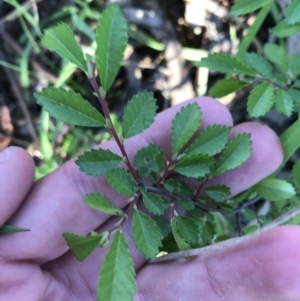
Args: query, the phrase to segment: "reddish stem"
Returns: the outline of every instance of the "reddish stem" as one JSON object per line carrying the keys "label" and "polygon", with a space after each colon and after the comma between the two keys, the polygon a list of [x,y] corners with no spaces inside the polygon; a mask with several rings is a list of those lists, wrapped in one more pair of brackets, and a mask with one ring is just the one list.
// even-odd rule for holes
{"label": "reddish stem", "polygon": [[113,125],[110,115],[106,100],[102,98],[101,93],[100,95],[99,87],[94,76],[93,78],[89,78],[89,80],[99,100],[101,106],[103,110],[104,115],[108,122],[107,128],[115,140],[122,154],[125,159],[125,163],[127,166],[130,172],[137,182],[138,178],[136,171],[133,167],[129,159],[126,151],[124,147],[124,145],[120,139]]}

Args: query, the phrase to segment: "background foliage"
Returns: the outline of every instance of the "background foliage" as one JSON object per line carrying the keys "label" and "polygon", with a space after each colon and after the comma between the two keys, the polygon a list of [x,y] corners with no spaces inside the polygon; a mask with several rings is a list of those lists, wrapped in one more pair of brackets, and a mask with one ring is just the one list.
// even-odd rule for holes
{"label": "background foliage", "polygon": [[[0,4],[7,9],[0,20],[1,37],[7,44],[0,52],[1,65],[6,75],[3,82],[8,81],[14,93],[11,101],[1,100],[11,109],[16,130],[13,135],[11,123],[7,109],[2,109],[1,120],[1,137],[2,147],[11,141],[27,147],[37,160],[37,179],[54,169],[65,160],[96,143],[110,138],[110,134],[104,130],[105,121],[84,76],[83,71],[90,77],[93,71],[88,66],[85,60],[94,60],[100,69],[101,95],[105,95],[113,112],[112,121],[118,133],[129,139],[152,124],[157,104],[159,111],[197,94],[201,95],[210,94],[230,106],[236,124],[245,120],[258,120],[268,123],[280,136],[284,149],[285,159],[281,169],[241,195],[228,199],[230,193],[225,185],[211,187],[205,191],[206,196],[225,207],[224,199],[234,216],[228,218],[224,212],[213,212],[205,216],[205,223],[198,223],[192,217],[174,216],[171,221],[171,229],[167,230],[162,221],[154,221],[138,210],[134,210],[133,221],[133,237],[140,251],[148,258],[153,258],[160,250],[171,251],[170,244],[166,244],[171,232],[179,250],[186,250],[200,242],[201,246],[224,239],[232,235],[250,233],[291,208],[299,206],[298,195],[300,179],[299,160],[296,152],[299,146],[299,91],[300,59],[296,47],[289,47],[293,35],[300,31],[299,2],[292,0],[287,6],[273,0],[257,1],[239,0],[232,8],[229,2],[206,1],[213,3],[208,17],[198,24],[188,13],[188,5],[195,5],[196,1],[188,2],[174,1],[178,7],[174,14],[167,14],[167,0],[160,7],[155,1],[130,7],[135,9],[133,17],[124,5],[125,16],[129,19],[129,26],[120,11],[109,8],[106,15],[100,14],[106,3],[79,1],[61,4],[63,9],[49,13],[41,22],[40,16],[43,12],[43,1],[39,4],[26,2],[21,4],[12,0],[8,0]],[[236,136],[226,147],[216,163],[208,156],[219,153],[225,146],[230,128],[213,126],[204,130],[186,151],[187,156],[174,165],[174,171],[189,177],[204,177],[210,173],[215,176],[238,165],[249,157],[249,137],[244,134]],[[109,152],[91,150],[78,158],[77,162],[81,169],[92,176],[101,176],[99,169],[106,173],[110,184],[122,194],[130,196],[136,189],[135,184],[128,172],[120,168],[114,169],[121,161],[121,157]],[[201,115],[192,105],[184,107],[174,120],[172,127],[172,152],[175,157],[201,123]],[[107,288],[109,283],[118,283],[124,279],[133,279],[134,273],[130,268],[122,269],[128,273],[109,273],[109,259],[128,267],[133,266],[126,254],[128,248],[121,233],[117,232],[104,263],[102,273],[111,278],[100,277],[100,285]],[[77,258],[83,260],[97,245],[104,246],[107,242],[107,233],[82,237],[69,233],[65,237]],[[135,158],[134,163],[142,176],[152,176],[140,158],[150,155],[156,158],[153,168],[160,173],[164,159],[160,149],[151,144],[147,149],[141,150]],[[103,195],[91,194],[86,196],[85,202],[92,207],[110,214],[122,215]],[[168,207],[163,198],[154,198],[151,192],[141,190],[146,208],[155,215],[161,213]],[[131,299],[135,283],[128,280],[128,290],[123,287],[101,292],[100,300],[114,300],[121,295]],[[175,180],[165,182],[165,188],[170,192],[186,194],[188,189]],[[31,96],[33,91],[37,97],[39,104],[63,121],[50,118],[46,112],[40,113]],[[178,200],[178,205],[193,213],[194,203]],[[105,24],[111,21],[112,27],[95,27],[99,19]],[[215,25],[217,38],[213,39],[209,29],[211,24]],[[134,18],[141,9],[144,15],[141,22]],[[50,83],[56,88],[36,92]],[[10,49],[19,54],[11,59],[7,54]],[[61,54],[63,59],[46,50],[44,46]],[[111,39],[113,25],[121,27]],[[74,121],[78,125],[91,127],[87,129],[71,127]],[[18,32],[18,40],[12,37],[13,29]],[[71,87],[75,92],[67,92],[61,87]],[[72,51],[63,46],[62,40],[66,41]],[[121,131],[119,117],[123,115],[123,126]],[[152,242],[147,232],[150,228],[153,235]],[[106,35],[108,43],[99,43]],[[86,109],[83,113],[77,114],[82,106]],[[171,58],[176,53],[176,66]],[[57,20],[62,22],[49,29]],[[127,99],[133,99],[125,109]],[[166,24],[172,29],[165,33]],[[179,79],[174,76],[179,69]],[[96,49],[95,40],[101,46]],[[130,38],[127,45],[127,30]],[[296,217],[292,222],[299,223]],[[154,96],[159,100],[155,104]],[[41,80],[40,73],[46,81]],[[77,101],[70,102],[71,97]],[[143,90],[152,91],[137,93]],[[61,112],[64,107],[70,108]],[[7,228],[9,232],[15,229]]]}

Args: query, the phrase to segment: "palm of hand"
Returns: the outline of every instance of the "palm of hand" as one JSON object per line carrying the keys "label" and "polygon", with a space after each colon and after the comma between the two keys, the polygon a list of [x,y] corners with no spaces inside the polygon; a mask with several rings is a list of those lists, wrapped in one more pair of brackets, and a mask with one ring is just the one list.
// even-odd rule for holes
{"label": "palm of hand", "polygon": [[[4,188],[0,201],[3,209],[0,215],[0,224],[7,222],[29,228],[31,232],[0,237],[0,301],[14,300],[33,301],[95,300],[99,270],[106,250],[99,249],[82,263],[78,262],[69,251],[62,236],[63,231],[85,234],[95,229],[104,229],[113,223],[112,219],[87,207],[82,201],[85,194],[94,191],[104,192],[112,197],[116,206],[123,204],[124,199],[111,190],[103,179],[87,178],[72,161],[67,163],[50,175],[33,185],[33,162],[21,149],[10,149],[10,160],[1,162],[0,181]],[[181,260],[159,264],[149,264],[133,246],[130,236],[130,224],[127,223],[124,232],[130,245],[137,273],[138,290],[135,297],[135,301],[177,300],[299,300],[300,289],[297,281],[300,275],[300,265],[294,264],[300,255],[298,237],[300,233],[297,227],[280,228],[256,238],[246,244],[240,245],[224,251],[216,252],[187,261]],[[217,180],[228,185],[235,194],[251,186],[277,168],[283,156],[277,138],[266,126],[248,123],[234,128],[234,134],[245,131],[251,132],[254,150],[251,158],[246,164]],[[168,128],[177,108],[172,109],[160,115],[150,130],[136,138],[132,138],[128,144],[129,153],[133,155],[135,151],[150,142],[154,142],[163,146],[168,154],[169,132],[160,130]],[[227,109],[210,99],[197,100],[204,113],[203,126],[214,123],[231,125],[232,121]],[[116,151],[115,145],[111,142],[103,146]],[[268,157],[271,150],[273,158]]]}

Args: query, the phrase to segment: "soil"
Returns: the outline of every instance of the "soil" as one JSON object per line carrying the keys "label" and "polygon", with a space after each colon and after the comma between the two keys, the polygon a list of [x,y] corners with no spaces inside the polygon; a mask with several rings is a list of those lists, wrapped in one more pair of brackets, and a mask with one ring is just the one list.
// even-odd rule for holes
{"label": "soil", "polygon": [[[233,1],[227,0],[195,0],[191,1],[177,0],[124,0],[114,1],[120,4],[133,29],[148,35],[157,42],[158,46],[148,46],[132,33],[122,66],[114,86],[108,94],[109,107],[120,119],[127,101],[138,91],[145,90],[154,91],[160,111],[177,104],[198,94],[206,95],[209,89],[222,75],[211,71],[206,77],[194,65],[188,50],[194,49],[199,59],[203,53],[221,51],[235,55],[243,35],[255,17],[255,13],[235,19],[228,14]],[[17,145],[26,148],[35,158],[38,165],[43,162],[43,153],[40,148],[39,131],[41,109],[35,102],[33,93],[56,81],[59,75],[61,61],[59,57],[43,48],[39,41],[38,33],[33,28],[12,6],[0,0],[0,73],[0,106],[8,108],[14,129],[13,134],[0,124],[0,142],[10,137],[12,145]],[[40,1],[19,1],[33,17],[39,16],[41,30],[59,21],[72,22],[69,14],[63,12],[68,6],[82,11],[79,1],[38,0]],[[57,126],[57,122],[51,118],[51,125],[48,130],[56,161],[61,162],[69,158],[74,153],[65,153],[61,150],[66,137],[71,134],[80,141],[84,138],[75,136],[73,126],[63,125]],[[246,112],[246,101],[249,91],[245,89],[240,92],[220,100],[230,108],[235,124],[251,120]],[[81,72],[75,71],[65,84],[80,93],[101,111],[91,88]],[[269,31],[275,24],[270,14],[248,50],[260,52],[264,43],[275,40]],[[269,124],[279,135],[293,122],[294,116],[288,119],[273,110],[259,121]],[[32,48],[26,62],[25,48],[28,42],[21,19],[30,30],[38,49]],[[88,142],[92,144],[98,141],[95,137],[103,134],[103,129],[93,129]],[[98,12],[110,1],[92,1],[90,6]],[[76,31],[77,36],[83,47],[89,46],[90,41],[82,32]],[[19,67],[22,65],[27,71],[23,74],[3,65],[3,62]],[[94,29],[95,21],[88,17],[85,21]],[[158,50],[159,46],[163,46],[164,50]],[[78,151],[83,143],[78,143]],[[54,133],[53,127],[59,131]]]}

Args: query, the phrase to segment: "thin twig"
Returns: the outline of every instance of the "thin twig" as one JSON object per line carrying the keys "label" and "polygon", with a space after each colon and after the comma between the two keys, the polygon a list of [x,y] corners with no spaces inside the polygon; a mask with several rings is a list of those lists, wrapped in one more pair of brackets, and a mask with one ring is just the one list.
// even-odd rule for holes
{"label": "thin twig", "polygon": [[300,206],[298,206],[289,211],[271,222],[267,225],[256,231],[248,235],[241,237],[232,238],[222,242],[201,248],[194,249],[190,250],[171,253],[167,255],[159,257],[149,262],[155,263],[167,261],[182,258],[186,258],[203,255],[212,253],[216,251],[223,251],[227,249],[249,240],[250,239],[275,228],[283,224],[300,214]]}
{"label": "thin twig", "polygon": [[[33,123],[30,115],[26,105],[26,102],[23,96],[22,90],[19,83],[16,79],[14,73],[11,69],[4,66],[3,67],[3,68],[5,72],[12,87],[12,89],[17,99],[18,103],[21,108],[28,125],[30,135],[31,135],[33,142],[37,141],[37,137]],[[5,58],[2,52],[0,50],[0,59],[4,61],[5,61]]]}
{"label": "thin twig", "polygon": [[[17,18],[19,14],[18,10],[16,9],[14,9],[14,10],[2,18],[0,20],[0,25],[8,21],[11,21]],[[37,3],[42,1],[44,0],[29,0],[22,4],[22,6],[26,9],[28,9],[32,7],[35,7]]]}
{"label": "thin twig", "polygon": [[109,124],[107,125],[107,129],[108,129],[115,140],[121,152],[125,159],[125,163],[127,166],[130,172],[136,181],[138,182],[138,176],[136,171],[133,167],[130,161],[126,151],[124,145],[120,139],[120,138],[115,129],[112,122],[107,104],[106,100],[102,98],[101,94],[100,93],[99,87],[96,80],[95,76],[93,73],[93,77],[89,77],[89,80],[99,100],[101,106],[103,110],[104,115]]}
{"label": "thin twig", "polygon": [[[181,200],[184,198],[182,197],[176,196],[176,195],[170,192],[164,188],[160,187],[158,187],[143,185],[145,189],[149,192],[152,192],[160,195],[164,195],[173,199],[177,201]],[[220,209],[204,204],[200,202],[196,202],[196,201],[187,197],[183,197],[193,202],[195,205],[197,207],[205,211],[210,212],[222,212]]]}
{"label": "thin twig", "polygon": [[[6,32],[2,27],[0,30],[0,36],[3,40],[4,43],[9,45],[17,54],[22,55],[23,51],[23,50],[18,43],[14,40],[12,36]],[[35,59],[31,58],[30,59],[30,63],[34,70],[43,74],[50,82],[55,83],[57,83],[56,82],[58,78],[54,75],[46,70],[42,65],[38,63]]]}

